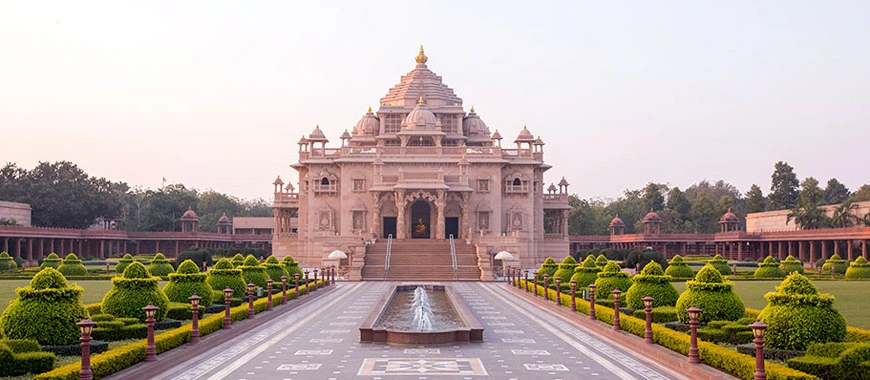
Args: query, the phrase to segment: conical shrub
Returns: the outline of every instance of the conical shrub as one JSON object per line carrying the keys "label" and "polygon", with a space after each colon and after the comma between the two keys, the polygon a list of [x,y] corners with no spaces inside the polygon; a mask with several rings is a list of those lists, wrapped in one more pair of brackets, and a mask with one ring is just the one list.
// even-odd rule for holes
{"label": "conical shrub", "polygon": [[290,276],[284,265],[279,262],[274,256],[269,256],[263,265],[266,267],[266,271],[268,275],[273,281],[273,287],[281,289],[281,276],[287,276],[288,284],[292,283]]}
{"label": "conical shrub", "polygon": [[299,273],[300,282],[304,277],[304,273],[295,260],[292,256],[288,255],[282,259],[282,263],[287,270],[288,274],[288,283],[292,283],[295,284],[295,274]]}
{"label": "conical shrub", "polygon": [[244,265],[245,258],[241,253],[237,253],[237,254],[233,256],[231,260],[234,267],[239,267],[243,265]]}
{"label": "conical shrub", "polygon": [[154,276],[167,276],[171,273],[174,273],[175,271],[167,258],[161,253],[157,253],[150,263],[148,267],[149,272]]}
{"label": "conical shrub", "polygon": [[560,278],[561,283],[563,286],[567,286],[573,275],[575,271],[577,264],[576,260],[571,256],[566,256],[558,266],[557,270],[554,274],[554,276]]}
{"label": "conical shrub", "polygon": [[246,282],[255,284],[257,287],[266,288],[267,284],[266,281],[270,279],[265,266],[261,265],[259,261],[252,255],[248,255],[245,260],[242,266],[238,267],[242,270],[242,274]]}
{"label": "conical shrub", "polygon": [[596,265],[594,257],[588,255],[585,260],[579,265],[575,267],[575,271],[570,280],[575,280],[577,289],[582,289],[595,282],[598,277],[597,274],[602,270]]}
{"label": "conical shrub", "polygon": [[57,269],[60,265],[62,261],[56,253],[53,252],[46,256],[43,260],[42,264],[40,265],[41,269],[48,267]]}
{"label": "conical shrub", "polygon": [[7,271],[11,269],[13,270],[17,268],[17,265],[12,257],[5,251],[0,252],[0,271]]}
{"label": "conical shrub", "polygon": [[803,262],[797,259],[790,255],[788,255],[785,260],[783,260],[780,264],[781,269],[787,274],[789,274],[795,271],[803,275],[804,271]]}
{"label": "conical shrub", "polygon": [[668,266],[665,270],[664,274],[675,278],[693,278],[695,274],[693,269],[687,264],[680,255],[676,255],[668,262]]}
{"label": "conical shrub", "polygon": [[169,301],[167,297],[158,286],[159,279],[151,275],[147,268],[141,262],[132,262],[124,271],[122,275],[112,279],[113,288],[105,294],[101,306],[101,312],[121,318],[136,318],[143,322],[147,319],[143,308],[150,303],[159,308],[155,314],[155,320],[162,321],[165,317]]}
{"label": "conical shrub", "polygon": [[822,273],[827,274],[831,273],[831,268],[834,268],[835,273],[840,274],[845,274],[849,264],[846,260],[842,259],[839,255],[835,254],[826,260],[822,267]]}
{"label": "conical shrub", "polygon": [[677,316],[680,322],[689,323],[689,318],[686,311],[689,307],[696,306],[702,310],[699,320],[703,324],[715,320],[735,321],[745,316],[745,308],[742,301],[733,290],[733,286],[731,282],[723,278],[722,274],[711,265],[707,264],[696,274],[694,280],[686,281],[686,289],[677,300],[676,307]]}
{"label": "conical shrub", "polygon": [[43,269],[32,278],[29,286],[16,289],[17,299],[12,300],[9,305],[0,316],[0,335],[7,339],[28,339],[35,340],[43,345],[71,345],[78,344],[81,335],[76,323],[89,316],[80,298],[84,290],[75,284],[69,285],[65,277],[59,271],[49,267]]}
{"label": "conical shrub", "polygon": [[598,267],[603,269],[608,263],[609,261],[605,255],[603,254],[599,254],[596,259],[595,262]]}
{"label": "conical shrub", "polygon": [[115,272],[121,274],[122,274],[127,267],[128,266],[134,262],[134,260],[133,256],[128,253],[123,256],[118,262],[115,267]]}
{"label": "conical shrub", "polygon": [[767,347],[782,349],[803,351],[812,343],[839,342],[844,339],[846,332],[846,323],[844,317],[832,307],[835,299],[831,294],[819,294],[816,288],[809,279],[797,273],[792,273],[776,288],[776,292],[769,292],[765,296],[768,302],[767,306],[760,312],[758,319],[769,325],[764,337]]}
{"label": "conical shrub", "polygon": [[867,260],[860,256],[854,261],[849,266],[845,273],[845,277],[848,279],[865,279],[870,278],[870,264]]}
{"label": "conical shrub", "polygon": [[544,261],[541,266],[537,272],[536,280],[540,283],[542,283],[544,274],[547,274],[550,280],[548,281],[552,281],[553,276],[558,269],[558,265],[552,257],[547,257]]}
{"label": "conical shrub", "polygon": [[654,298],[653,307],[666,306],[674,306],[679,296],[679,292],[670,282],[671,277],[666,275],[658,263],[651,261],[643,269],[641,273],[631,278],[633,282],[630,288],[626,291],[625,296],[626,304],[629,308],[640,309],[644,308],[643,298],[647,296]]}
{"label": "conical shrub", "polygon": [[708,261],[708,264],[711,265],[723,275],[732,275],[732,269],[728,264],[728,260],[722,257],[721,255],[717,254],[712,259]]}
{"label": "conical shrub", "polygon": [[176,271],[168,275],[170,281],[164,286],[163,291],[171,302],[189,303],[189,297],[195,294],[201,297],[200,303],[203,305],[210,305],[214,293],[211,286],[206,283],[207,274],[200,272],[199,266],[191,260],[186,260],[181,263]]}
{"label": "conical shrub", "polygon": [[233,290],[233,297],[241,298],[247,295],[247,285],[242,274],[242,270],[234,267],[230,260],[222,258],[208,271],[206,281],[209,286],[216,291],[224,292],[224,289],[229,288]]}
{"label": "conical shrub", "polygon": [[758,263],[758,269],[753,273],[754,278],[784,278],[787,274],[780,268],[780,264],[771,256],[767,256],[762,263]]}
{"label": "conical shrub", "polygon": [[601,272],[597,273],[595,295],[597,299],[613,298],[611,292],[616,289],[618,289],[624,293],[631,287],[632,281],[627,273],[623,272],[619,266],[619,265],[614,262],[609,262],[604,267]]}
{"label": "conical shrub", "polygon": [[80,259],[73,253],[70,253],[66,255],[57,270],[65,276],[82,276],[87,275],[87,270]]}

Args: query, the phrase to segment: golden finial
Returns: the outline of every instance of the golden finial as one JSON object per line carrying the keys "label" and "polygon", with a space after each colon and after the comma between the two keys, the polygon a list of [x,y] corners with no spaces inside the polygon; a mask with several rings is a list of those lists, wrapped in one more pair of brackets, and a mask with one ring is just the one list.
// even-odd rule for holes
{"label": "golden finial", "polygon": [[418,105],[419,103],[420,105],[424,104],[423,98],[421,95],[418,101]]}
{"label": "golden finial", "polygon": [[367,110],[367,113],[372,113],[372,109],[370,105]]}
{"label": "golden finial", "polygon": [[527,126],[525,124],[524,126],[524,130],[527,130]]}
{"label": "golden finial", "polygon": [[419,64],[424,64],[428,61],[428,57],[426,56],[424,52],[423,45],[420,45],[420,48],[418,53],[416,57],[415,56],[415,61]]}
{"label": "golden finial", "polygon": [[470,110],[471,113],[474,113],[475,111],[475,109],[473,105]]}
{"label": "golden finial", "polygon": [[317,124],[316,127],[316,129],[319,129],[319,124]]}

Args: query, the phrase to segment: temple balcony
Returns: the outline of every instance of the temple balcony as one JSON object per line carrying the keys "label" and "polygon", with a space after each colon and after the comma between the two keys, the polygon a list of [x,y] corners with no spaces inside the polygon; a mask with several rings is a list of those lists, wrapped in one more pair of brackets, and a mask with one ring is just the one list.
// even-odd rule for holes
{"label": "temple balcony", "polygon": [[572,209],[568,201],[568,193],[563,193],[561,194],[543,194],[544,209]]}
{"label": "temple balcony", "polygon": [[299,209],[299,193],[278,192],[274,194],[274,201],[272,207],[275,208],[286,208]]}

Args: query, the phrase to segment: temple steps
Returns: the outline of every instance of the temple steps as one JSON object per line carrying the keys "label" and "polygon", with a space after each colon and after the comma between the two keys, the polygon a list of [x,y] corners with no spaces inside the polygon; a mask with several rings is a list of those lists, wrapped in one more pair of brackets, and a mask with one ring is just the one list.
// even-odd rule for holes
{"label": "temple steps", "polygon": [[[365,262],[362,271],[362,280],[412,281],[416,280],[435,281],[454,281],[454,276],[450,251],[450,243],[446,240],[420,240],[393,241],[391,254],[389,276],[386,275],[385,267],[387,248],[387,242],[383,241],[368,246],[366,250]],[[475,281],[480,279],[480,270],[477,265],[476,249],[473,245],[455,242],[457,265],[456,280]]]}

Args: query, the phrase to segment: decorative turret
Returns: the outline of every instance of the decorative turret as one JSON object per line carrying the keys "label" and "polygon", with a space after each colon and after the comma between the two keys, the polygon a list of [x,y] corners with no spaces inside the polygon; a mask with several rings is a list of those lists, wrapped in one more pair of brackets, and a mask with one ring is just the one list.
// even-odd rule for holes
{"label": "decorative turret", "polygon": [[644,226],[644,234],[661,234],[661,217],[651,208],[649,212],[643,218],[642,222]]}
{"label": "decorative turret", "polygon": [[568,188],[569,184],[565,178],[566,177],[562,177],[562,178],[558,184],[560,194],[568,194]]}
{"label": "decorative turret", "polygon": [[365,115],[358,121],[353,130],[353,135],[354,141],[364,137],[374,137],[378,135],[380,130],[380,122],[377,117],[373,113],[371,107],[369,107]]}
{"label": "decorative turret", "polygon": [[411,112],[407,116],[403,124],[407,129],[434,129],[437,122],[435,115],[430,111],[426,109],[422,95],[419,99],[417,104]]}
{"label": "decorative turret", "polygon": [[490,145],[492,142],[489,129],[476,113],[474,107],[472,107],[469,114],[463,120],[463,134],[468,137],[467,143],[470,145]]}
{"label": "decorative turret", "polygon": [[232,223],[225,211],[222,216],[218,219],[217,224],[218,234],[225,234],[229,235],[232,234]]}
{"label": "decorative turret", "polygon": [[617,214],[611,221],[609,225],[610,233],[611,231],[611,236],[619,235],[623,235],[624,233],[625,224],[623,220]]}
{"label": "decorative turret", "polygon": [[730,208],[721,218],[719,222],[720,226],[720,232],[733,232],[739,230],[739,218],[734,214]]}
{"label": "decorative turret", "polygon": [[198,226],[199,220],[198,215],[192,209],[189,205],[189,209],[183,213],[180,219],[182,226],[182,232],[191,232],[195,233],[198,232]]}

